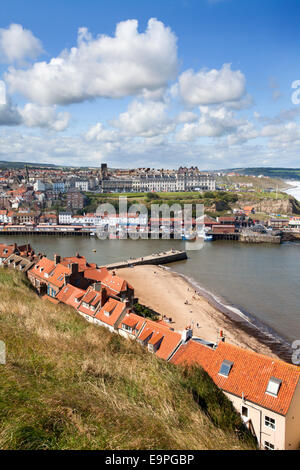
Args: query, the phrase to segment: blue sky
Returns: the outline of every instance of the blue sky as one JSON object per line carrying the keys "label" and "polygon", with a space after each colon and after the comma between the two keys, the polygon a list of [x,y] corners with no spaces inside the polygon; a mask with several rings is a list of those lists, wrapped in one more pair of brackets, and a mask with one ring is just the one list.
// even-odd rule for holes
{"label": "blue sky", "polygon": [[109,166],[131,167],[135,166],[176,167],[180,165],[196,165],[203,170],[242,166],[299,166],[300,134],[300,105],[292,102],[292,82],[300,79],[299,60],[300,28],[300,2],[296,0],[163,0],[142,1],[56,0],[12,0],[0,5],[0,79],[6,88],[5,100],[0,101],[0,160],[49,162],[58,164],[99,166],[101,162],[108,162]]}

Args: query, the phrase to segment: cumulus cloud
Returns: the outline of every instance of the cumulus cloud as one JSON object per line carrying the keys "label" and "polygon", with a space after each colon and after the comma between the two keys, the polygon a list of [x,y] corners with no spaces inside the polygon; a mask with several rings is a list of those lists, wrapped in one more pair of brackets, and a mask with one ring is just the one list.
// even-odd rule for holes
{"label": "cumulus cloud", "polygon": [[242,123],[242,121],[235,118],[233,112],[228,110],[224,106],[216,108],[211,108],[207,106],[201,106],[200,108],[201,114],[199,118],[196,122],[189,123],[185,123],[183,127],[176,133],[176,140],[180,142],[187,142],[195,140],[201,137],[219,137],[235,132]]}
{"label": "cumulus cloud", "polygon": [[70,114],[66,112],[61,112],[57,113],[54,107],[41,106],[31,103],[27,103],[24,108],[20,110],[20,114],[22,118],[22,122],[25,126],[30,127],[39,127],[51,129],[56,131],[60,131],[65,130],[69,123]]}
{"label": "cumulus cloud", "polygon": [[[246,91],[246,81],[242,72],[238,70],[236,71],[231,70],[231,64],[224,64],[220,70],[213,69],[209,70],[205,69],[195,73],[191,68],[180,75],[179,78],[177,90],[179,95],[185,104],[192,107],[200,105],[221,104],[228,102],[235,102],[241,100]],[[172,92],[176,92],[176,88]]]}
{"label": "cumulus cloud", "polygon": [[170,132],[174,129],[175,125],[167,115],[166,110],[167,107],[165,103],[157,102],[147,102],[133,101],[129,106],[126,112],[120,114],[118,119],[111,122],[112,125],[117,128],[126,135],[148,137],[153,137],[161,134],[165,134]]}
{"label": "cumulus cloud", "polygon": [[22,25],[16,24],[12,24],[6,29],[0,28],[0,61],[8,63],[23,61],[25,59],[34,59],[43,52],[43,48],[39,39],[35,37],[31,31],[23,28]]}
{"label": "cumulus cloud", "polygon": [[101,123],[97,123],[97,124],[91,127],[85,135],[86,140],[90,142],[94,140],[102,142],[114,142],[118,140],[118,133],[114,130],[104,128],[103,124]]}
{"label": "cumulus cloud", "polygon": [[153,18],[148,23],[145,33],[138,33],[138,22],[134,20],[123,21],[117,25],[114,38],[104,35],[93,38],[86,28],[79,28],[77,46],[63,52],[57,57],[51,59],[49,63],[45,62],[37,62],[30,68],[26,70],[11,68],[5,76],[6,80],[10,87],[11,92],[19,92],[24,95],[32,102],[36,102],[43,105],[64,104],[79,102],[97,97],[121,98],[127,96],[140,94],[155,93],[161,94],[161,90],[165,88],[170,80],[176,78],[177,68],[177,52],[176,37],[172,31],[161,22]]}
{"label": "cumulus cloud", "polygon": [[197,120],[198,119],[198,115],[196,113],[189,111],[183,111],[178,114],[176,119],[178,123],[182,123],[193,122]]}
{"label": "cumulus cloud", "polygon": [[11,101],[7,99],[6,100],[5,104],[0,104],[0,126],[7,125],[5,126],[9,126],[20,125],[22,122],[22,118],[19,112],[18,108],[12,105]]}
{"label": "cumulus cloud", "polygon": [[62,131],[69,125],[70,114],[66,112],[58,112],[57,114],[55,107],[45,107],[30,103],[27,103],[24,108],[20,108],[14,105],[13,104],[10,97],[5,94],[4,104],[0,104],[0,126],[16,126],[23,125],[27,127],[36,127],[45,128],[57,131]]}

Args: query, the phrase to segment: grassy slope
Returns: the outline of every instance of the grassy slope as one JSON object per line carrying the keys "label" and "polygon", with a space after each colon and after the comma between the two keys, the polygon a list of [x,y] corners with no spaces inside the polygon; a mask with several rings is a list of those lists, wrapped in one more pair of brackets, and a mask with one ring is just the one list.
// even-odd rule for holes
{"label": "grassy slope", "polygon": [[42,300],[34,293],[21,273],[6,270],[0,268],[0,339],[5,341],[7,349],[7,365],[0,365],[0,449],[223,449],[254,448],[253,440],[244,430],[239,417],[223,393],[217,389],[209,377],[199,368],[189,371],[158,360],[134,342],[129,341],[85,321],[72,309],[62,305],[57,306]]}

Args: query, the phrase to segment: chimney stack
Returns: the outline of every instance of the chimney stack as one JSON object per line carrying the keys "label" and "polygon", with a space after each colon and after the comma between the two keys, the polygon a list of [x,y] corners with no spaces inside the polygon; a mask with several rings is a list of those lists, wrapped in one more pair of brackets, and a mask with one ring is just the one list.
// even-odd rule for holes
{"label": "chimney stack", "polygon": [[220,330],[220,335],[218,343],[219,342],[225,342],[225,337],[222,330]]}
{"label": "chimney stack", "polygon": [[60,263],[61,259],[60,255],[56,254],[54,255],[54,259],[55,265],[56,265]]}
{"label": "chimney stack", "polygon": [[101,290],[101,282],[95,282],[93,286],[95,291],[100,292]]}
{"label": "chimney stack", "polygon": [[105,288],[102,288],[101,291],[101,307],[107,302],[108,298],[107,292]]}
{"label": "chimney stack", "polygon": [[187,342],[188,340],[192,338],[193,334],[193,331],[191,327],[189,326],[187,326],[182,332],[182,340],[183,342]]}
{"label": "chimney stack", "polygon": [[78,274],[78,263],[71,263],[70,270],[71,268],[71,275],[74,276]]}

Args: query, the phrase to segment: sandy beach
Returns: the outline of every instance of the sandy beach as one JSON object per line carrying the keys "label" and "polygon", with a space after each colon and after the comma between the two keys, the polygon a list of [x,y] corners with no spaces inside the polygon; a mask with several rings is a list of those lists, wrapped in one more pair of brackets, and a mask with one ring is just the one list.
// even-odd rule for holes
{"label": "sandy beach", "polygon": [[216,342],[220,334],[220,329],[225,336],[225,340],[233,344],[250,349],[257,352],[275,357],[278,357],[269,346],[263,343],[253,335],[233,321],[207,299],[196,291],[194,286],[177,273],[158,266],[150,265],[146,265],[116,270],[118,274],[132,284],[135,290],[135,297],[138,297],[140,303],[167,317],[172,319],[171,326],[176,330],[181,330],[190,324],[193,328],[193,334],[206,340]]}

